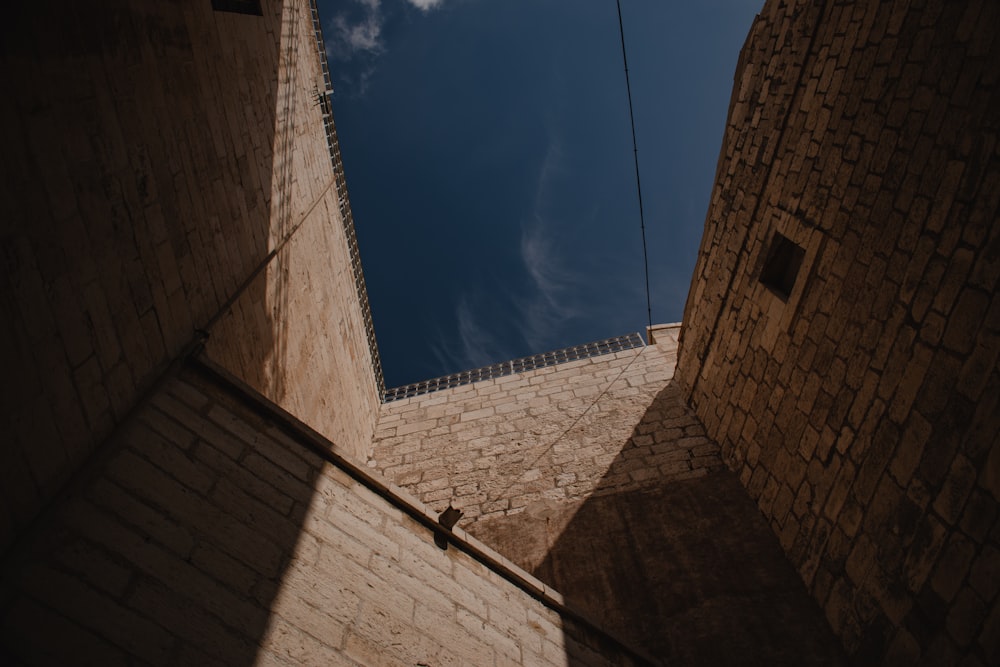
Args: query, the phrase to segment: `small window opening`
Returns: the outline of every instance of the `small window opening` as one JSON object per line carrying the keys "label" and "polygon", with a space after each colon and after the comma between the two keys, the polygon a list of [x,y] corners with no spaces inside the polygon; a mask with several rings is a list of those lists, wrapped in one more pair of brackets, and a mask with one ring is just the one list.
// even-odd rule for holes
{"label": "small window opening", "polygon": [[774,233],[760,276],[761,282],[784,301],[788,299],[794,287],[805,253],[804,249],[779,233]]}
{"label": "small window opening", "polygon": [[217,11],[221,11],[245,14],[259,16],[263,16],[260,0],[212,0],[212,8]]}

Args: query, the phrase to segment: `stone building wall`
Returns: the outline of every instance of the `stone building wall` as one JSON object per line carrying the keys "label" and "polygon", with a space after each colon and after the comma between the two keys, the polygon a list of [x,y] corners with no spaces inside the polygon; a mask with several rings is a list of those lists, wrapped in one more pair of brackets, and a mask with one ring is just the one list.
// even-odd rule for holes
{"label": "stone building wall", "polygon": [[459,533],[446,551],[438,548],[428,527],[413,518],[428,511],[360,475],[353,465],[319,453],[331,444],[261,400],[195,367],[168,381],[117,434],[110,454],[47,515],[45,524],[17,547],[0,580],[0,662],[7,664],[91,664],[434,665],[635,665],[626,648],[560,609],[559,599],[525,573],[494,567],[502,558],[478,544],[485,560],[462,546],[474,541]]}
{"label": "stone building wall", "polygon": [[741,53],[712,200],[684,317],[677,377],[702,423],[760,508],[850,655],[863,662],[953,664],[968,655],[971,664],[995,664],[1000,658],[1000,612],[997,601],[1000,561],[1000,423],[998,355],[1000,351],[1000,222],[1000,134],[998,6],[989,2],[852,3],[767,1]]}
{"label": "stone building wall", "polygon": [[[371,466],[440,512],[451,504],[465,513],[460,524],[474,532],[477,519],[517,515],[536,502],[579,500],[593,494],[611,493],[665,480],[696,478],[721,465],[717,447],[709,441],[695,418],[681,405],[664,405],[664,410],[646,415],[660,392],[669,393],[676,357],[676,338],[678,326],[662,329],[658,344],[566,363],[384,403],[376,432]],[[624,447],[630,451],[626,460],[619,457]]]}
{"label": "stone building wall", "polygon": [[[333,119],[329,104],[320,99],[326,90],[320,57],[327,57],[317,42],[308,1],[287,2],[281,37],[281,60],[276,74],[278,78],[272,184],[270,257],[261,271],[253,276],[232,304],[212,324],[205,347],[209,357],[331,440],[341,452],[363,461],[369,453],[381,399],[377,351],[369,345],[370,316],[352,226],[350,208],[335,134],[328,135],[324,123],[332,130]],[[336,171],[331,162],[331,148],[336,155]]]}
{"label": "stone building wall", "polygon": [[[339,273],[316,276],[317,249],[335,254],[344,243],[317,91],[323,88],[308,1],[263,0],[263,16],[212,11],[212,2],[154,3],[114,0],[91,7],[63,1],[18,6],[4,23],[0,53],[7,103],[2,105],[4,166],[0,186],[0,313],[4,444],[0,448],[0,550],[4,549],[126,416],[137,400],[243,289],[239,315],[256,326],[213,328],[212,352],[253,381],[277,360],[298,374],[315,349],[303,346],[307,326],[339,340],[324,372],[299,373],[299,390],[286,380],[274,397],[312,418],[342,446],[360,451],[373,429],[378,401],[363,329],[352,328],[360,313],[354,281]],[[281,288],[277,275],[291,271],[312,274],[310,294],[337,313],[334,320],[303,318],[302,292]],[[270,265],[256,285],[243,287],[298,227],[309,240],[283,246],[280,270]],[[353,423],[329,424],[332,413]],[[343,410],[327,410],[334,394]],[[278,323],[296,317],[290,333]],[[323,396],[317,405],[302,397]]]}
{"label": "stone building wall", "polygon": [[791,566],[782,558],[780,545],[734,475],[723,466],[718,446],[709,439],[673,381],[678,325],[658,327],[649,346],[484,381],[384,404],[371,465],[439,512],[450,504],[465,511],[460,526],[545,582],[601,625],[667,664],[844,664],[840,648]]}

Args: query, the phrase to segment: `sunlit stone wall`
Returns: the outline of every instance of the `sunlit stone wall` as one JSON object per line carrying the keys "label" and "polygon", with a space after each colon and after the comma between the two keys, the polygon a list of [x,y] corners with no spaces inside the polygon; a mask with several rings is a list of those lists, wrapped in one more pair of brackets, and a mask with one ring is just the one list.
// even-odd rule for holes
{"label": "sunlit stone wall", "polygon": [[473,524],[481,518],[517,515],[539,502],[580,500],[594,493],[609,493],[674,479],[687,479],[700,476],[721,465],[717,447],[708,440],[694,416],[676,399],[680,395],[673,387],[677,325],[660,331],[658,344],[524,372],[395,401],[383,405],[370,464],[395,483],[411,491],[430,506],[444,510],[450,503],[465,513],[460,524],[475,532]]}

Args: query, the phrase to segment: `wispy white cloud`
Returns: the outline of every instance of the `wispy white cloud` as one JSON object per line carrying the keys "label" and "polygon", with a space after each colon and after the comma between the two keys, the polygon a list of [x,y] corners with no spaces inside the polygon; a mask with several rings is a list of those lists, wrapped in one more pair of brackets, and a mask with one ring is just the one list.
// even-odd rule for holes
{"label": "wispy white cloud", "polygon": [[569,321],[583,313],[580,295],[586,280],[570,263],[572,258],[560,237],[560,232],[567,222],[549,213],[552,191],[561,171],[562,154],[558,140],[551,139],[538,171],[531,213],[522,221],[518,255],[527,279],[527,286],[520,289],[498,287],[499,297],[470,299],[468,291],[461,295],[455,309],[455,322],[458,344],[439,348],[434,352],[440,362],[451,367],[473,368],[512,358],[507,345],[482,322],[496,318],[497,313],[504,313],[505,332],[518,331],[531,352],[541,352],[557,345],[560,331]]}
{"label": "wispy white cloud", "polygon": [[[377,59],[387,48],[384,31],[386,12],[392,13],[393,6],[383,7],[383,0],[345,0],[340,3],[340,10],[327,22],[326,31],[327,54],[339,84],[338,89],[352,96],[360,96],[364,94],[376,69]],[[396,0],[397,4],[403,2],[425,13],[442,6],[444,0]]]}
{"label": "wispy white cloud", "polygon": [[520,252],[521,258],[535,286],[545,301],[550,304],[556,304],[565,279],[564,270],[559,266],[557,251],[551,238],[547,238],[544,220],[537,219],[535,224],[522,229]]}
{"label": "wispy white cloud", "polygon": [[407,0],[410,4],[424,11],[429,11],[429,10],[439,6],[442,4],[442,0]]}
{"label": "wispy white cloud", "polygon": [[335,15],[332,20],[333,31],[330,47],[335,57],[349,59],[361,54],[374,54],[383,50],[382,33],[382,15],[379,0],[353,0],[352,6]]}
{"label": "wispy white cloud", "polygon": [[375,70],[376,59],[384,50],[383,25],[384,19],[380,0],[351,0],[341,5],[341,10],[329,21],[326,31],[327,55],[336,78],[338,91],[354,96],[363,95]]}
{"label": "wispy white cloud", "polygon": [[554,239],[550,223],[544,217],[536,216],[532,222],[522,228],[520,257],[531,280],[533,290],[515,300],[522,322],[522,333],[530,348],[537,351],[551,345],[550,340],[561,325],[578,314],[578,309],[574,304],[575,288],[581,283],[576,273],[568,267],[559,243]]}
{"label": "wispy white cloud", "polygon": [[558,221],[548,214],[548,203],[553,181],[561,171],[562,152],[557,140],[551,139],[537,176],[534,206],[531,219],[523,223],[520,246],[520,257],[534,289],[515,301],[521,314],[523,335],[531,348],[538,351],[551,344],[550,340],[560,325],[579,314],[574,298],[582,281],[580,276],[568,265],[564,249],[558,239]]}
{"label": "wispy white cloud", "polygon": [[381,24],[376,14],[369,14],[359,23],[350,24],[343,16],[337,16],[334,23],[337,29],[338,42],[344,46],[351,53],[363,52],[376,53],[382,50],[383,46],[381,39]]}
{"label": "wispy white cloud", "polygon": [[547,198],[552,188],[552,182],[561,170],[562,152],[561,144],[557,139],[550,137],[545,155],[540,166],[535,188],[534,213],[536,218],[543,215],[548,204]]}
{"label": "wispy white cloud", "polygon": [[501,360],[506,356],[497,338],[479,323],[470,306],[467,298],[463,297],[459,302],[456,311],[461,349],[469,368],[483,366]]}
{"label": "wispy white cloud", "polygon": [[508,348],[490,328],[482,323],[467,294],[462,294],[457,302],[455,311],[457,339],[451,336],[439,336],[439,340],[448,342],[441,344],[433,344],[432,349],[434,356],[442,367],[464,370],[486,366],[496,362],[509,359],[512,355]]}

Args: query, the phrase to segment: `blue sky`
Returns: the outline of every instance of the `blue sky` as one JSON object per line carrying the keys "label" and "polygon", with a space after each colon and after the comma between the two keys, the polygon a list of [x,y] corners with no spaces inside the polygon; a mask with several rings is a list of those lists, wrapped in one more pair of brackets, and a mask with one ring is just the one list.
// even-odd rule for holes
{"label": "blue sky", "polygon": [[[517,357],[645,329],[646,309],[640,226],[616,4],[610,0],[319,0],[335,89],[334,110],[387,386],[394,386]],[[690,2],[622,0],[639,154],[648,247],[653,323],[681,319],[711,190],[738,54],[762,0],[709,0]]]}

